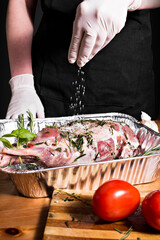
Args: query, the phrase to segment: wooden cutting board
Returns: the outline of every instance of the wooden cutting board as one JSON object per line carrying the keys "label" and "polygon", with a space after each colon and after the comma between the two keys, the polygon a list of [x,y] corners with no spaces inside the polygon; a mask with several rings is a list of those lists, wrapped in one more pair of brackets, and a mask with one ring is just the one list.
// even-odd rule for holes
{"label": "wooden cutting board", "polygon": [[[90,204],[94,191],[81,191],[65,190],[63,191],[59,190],[55,190],[53,196],[50,207],[47,221],[44,233],[44,237],[43,240],[76,240],[97,240],[101,239],[113,240],[117,240],[124,236],[126,231],[132,226],[133,229],[129,235],[126,239],[135,240],[160,240],[160,232],[154,229],[147,225],[142,215],[140,207],[133,215],[122,221],[114,222],[107,222],[102,220],[96,216],[93,212]],[[152,183],[139,185],[136,186],[139,190],[141,194],[141,201],[146,194],[154,189],[160,188],[160,179]],[[123,233],[117,232],[114,228],[120,229]]]}

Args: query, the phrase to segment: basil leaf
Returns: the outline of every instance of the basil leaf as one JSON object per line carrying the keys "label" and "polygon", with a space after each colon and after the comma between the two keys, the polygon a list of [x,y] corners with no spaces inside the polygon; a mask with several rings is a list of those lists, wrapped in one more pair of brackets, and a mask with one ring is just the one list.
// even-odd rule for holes
{"label": "basil leaf", "polygon": [[9,134],[6,134],[2,136],[5,137],[16,137],[20,139],[28,139],[29,142],[31,140],[35,137],[37,136],[33,133],[32,133],[28,130],[24,128],[20,129],[14,130]]}
{"label": "basil leaf", "polygon": [[16,129],[18,130],[13,130],[10,134],[6,134],[2,136],[4,137],[18,137],[19,135],[19,130],[21,129]]}
{"label": "basil leaf", "polygon": [[1,137],[17,137],[17,135],[13,133],[14,134],[11,133],[9,134],[5,134]]}
{"label": "basil leaf", "polygon": [[4,138],[0,138],[0,140],[3,144],[5,147],[9,148],[13,148],[12,144],[6,139]]}
{"label": "basil leaf", "polygon": [[[28,141],[32,140],[35,136],[36,138],[36,134],[32,133],[28,130],[24,128],[20,129],[18,129],[18,133],[17,137],[20,139],[28,139]],[[16,129],[15,131],[17,131]]]}
{"label": "basil leaf", "polygon": [[13,130],[10,134],[6,134],[2,136],[5,137],[16,137],[17,139],[17,144],[18,146],[22,144],[26,143],[30,141],[37,136],[33,133],[32,133],[28,130],[24,128],[20,128],[22,129]]}

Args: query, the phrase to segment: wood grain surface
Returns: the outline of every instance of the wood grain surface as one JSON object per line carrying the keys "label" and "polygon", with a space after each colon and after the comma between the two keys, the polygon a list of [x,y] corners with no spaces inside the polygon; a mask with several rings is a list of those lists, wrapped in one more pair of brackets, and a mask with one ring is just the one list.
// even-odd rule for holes
{"label": "wood grain surface", "polygon": [[7,174],[0,172],[0,240],[9,240],[13,239],[28,240],[41,240],[43,237],[43,233],[47,217],[50,202],[50,198],[41,198],[37,199],[27,198],[20,195],[17,191],[14,185],[10,179]]}
{"label": "wood grain surface", "polygon": [[[143,240],[160,240],[160,232],[154,229],[147,225],[143,217],[141,211],[140,206],[135,213],[126,219],[122,221],[114,222],[107,222],[102,220],[95,215],[92,210],[91,205],[91,201],[94,191],[90,191],[56,190],[53,195],[49,210],[48,217],[44,233],[44,237],[43,240],[77,240],[98,240],[102,239],[111,240],[117,240],[124,236],[126,231],[132,226],[133,230],[127,238],[127,239],[134,240],[140,239]],[[154,189],[160,188],[160,179],[152,183],[139,185],[136,186],[139,190],[141,194],[141,202],[146,194]],[[113,229],[116,228],[124,232],[121,234]]]}

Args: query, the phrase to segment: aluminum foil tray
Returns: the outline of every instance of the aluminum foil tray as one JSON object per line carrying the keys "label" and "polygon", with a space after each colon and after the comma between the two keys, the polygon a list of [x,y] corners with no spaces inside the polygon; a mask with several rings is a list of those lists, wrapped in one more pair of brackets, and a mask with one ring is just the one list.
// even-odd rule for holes
{"label": "aluminum foil tray", "polygon": [[[95,190],[104,182],[111,179],[120,179],[125,180],[133,184],[139,184],[153,181],[160,177],[160,152],[149,156],[141,156],[124,159],[118,159],[107,161],[90,163],[90,164],[73,165],[49,168],[33,170],[24,170],[22,165],[21,169],[15,168],[10,172],[5,168],[0,170],[8,173],[17,188],[17,190],[23,195],[29,197],[43,197],[50,196],[52,193],[54,188],[63,189]],[[157,146],[160,142],[160,134],[154,131],[142,124],[132,117],[128,115],[119,113],[105,113],[103,114],[95,114],[79,115],[68,117],[55,118],[35,119],[34,122],[34,128],[35,134],[47,125],[51,125],[52,126],[55,121],[60,126],[68,122],[78,120],[96,119],[103,120],[111,120],[124,122],[130,126],[137,136],[143,149],[146,150],[152,146]],[[17,122],[12,120],[0,120],[0,135],[8,133],[17,128]],[[27,128],[27,120],[25,124]]]}

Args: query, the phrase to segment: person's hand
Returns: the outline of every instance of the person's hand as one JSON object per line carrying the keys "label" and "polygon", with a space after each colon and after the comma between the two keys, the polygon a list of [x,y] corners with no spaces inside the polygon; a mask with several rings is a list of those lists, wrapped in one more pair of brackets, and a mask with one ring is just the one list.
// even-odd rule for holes
{"label": "person's hand", "polygon": [[19,75],[12,78],[9,83],[10,83],[12,95],[7,112],[6,118],[9,119],[15,119],[17,118],[19,114],[24,114],[24,117],[27,117],[27,111],[30,110],[33,115],[33,117],[44,118],[44,109],[42,104],[35,90],[34,86],[33,75],[29,74],[22,74],[24,75]]}
{"label": "person's hand", "polygon": [[78,67],[82,67],[90,60],[103,48],[113,39],[115,35],[121,31],[125,24],[127,15],[127,11],[133,11],[137,9],[141,4],[141,0],[85,0],[78,6],[75,19],[73,26],[73,30],[72,37],[69,49],[68,58],[69,62],[73,64],[73,63],[77,62]]}
{"label": "person's hand", "polygon": [[146,125],[148,127],[157,132],[159,132],[158,126],[155,121],[151,120],[151,117],[146,113],[142,111],[141,114],[141,120],[142,124]]}

